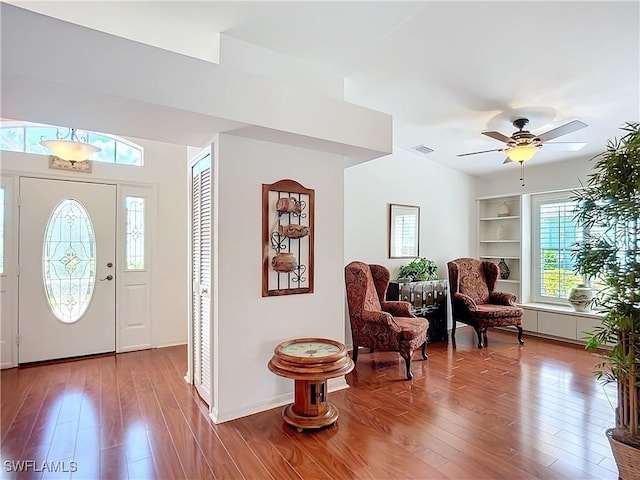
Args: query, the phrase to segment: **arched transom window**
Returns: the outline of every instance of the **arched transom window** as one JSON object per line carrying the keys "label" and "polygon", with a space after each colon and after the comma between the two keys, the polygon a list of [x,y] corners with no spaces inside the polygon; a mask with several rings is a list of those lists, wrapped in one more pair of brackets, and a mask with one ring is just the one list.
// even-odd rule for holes
{"label": "arched transom window", "polygon": [[[0,150],[50,155],[50,151],[39,143],[43,140],[62,138],[70,133],[70,128],[44,125],[17,123],[12,124],[4,123],[0,129]],[[143,166],[143,147],[117,136],[81,130],[76,130],[77,137],[82,141],[98,146],[101,150],[90,157],[90,160],[109,163],[138,166]]]}

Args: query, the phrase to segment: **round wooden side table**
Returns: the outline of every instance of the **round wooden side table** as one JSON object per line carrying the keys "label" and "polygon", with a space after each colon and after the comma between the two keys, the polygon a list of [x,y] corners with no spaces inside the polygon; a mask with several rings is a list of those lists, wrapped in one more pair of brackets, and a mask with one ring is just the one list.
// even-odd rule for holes
{"label": "round wooden side table", "polygon": [[285,407],[282,413],[284,421],[298,430],[321,428],[335,423],[339,415],[338,409],[332,404],[327,401],[327,379],[342,376],[353,370],[354,364],[343,344],[334,340],[319,338],[299,338],[280,343],[274,350],[274,354],[268,364],[269,370],[280,376],[294,379],[295,383],[294,398],[294,403]]}

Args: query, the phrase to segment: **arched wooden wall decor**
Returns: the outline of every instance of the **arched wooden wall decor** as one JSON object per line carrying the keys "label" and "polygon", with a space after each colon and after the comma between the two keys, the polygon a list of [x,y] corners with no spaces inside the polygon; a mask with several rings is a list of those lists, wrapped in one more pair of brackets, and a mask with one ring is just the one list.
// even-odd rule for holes
{"label": "arched wooden wall decor", "polygon": [[314,190],[306,188],[296,181],[289,179],[284,179],[274,183],[262,185],[262,239],[263,255],[262,296],[275,296],[292,294],[313,293],[314,279]]}

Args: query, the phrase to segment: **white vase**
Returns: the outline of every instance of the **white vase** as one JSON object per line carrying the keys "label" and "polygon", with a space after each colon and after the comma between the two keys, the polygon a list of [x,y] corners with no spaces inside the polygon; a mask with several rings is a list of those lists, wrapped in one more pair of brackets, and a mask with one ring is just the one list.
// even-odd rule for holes
{"label": "white vase", "polygon": [[586,312],[590,311],[590,304],[593,297],[593,291],[591,287],[584,284],[578,284],[571,289],[568,300],[573,307],[575,311],[580,312]]}
{"label": "white vase", "polygon": [[506,239],[507,233],[507,229],[505,225],[501,223],[497,228],[496,233],[496,237],[498,240],[502,240]]}
{"label": "white vase", "polygon": [[507,203],[505,202],[503,202],[498,211],[498,216],[501,217],[506,217],[511,215],[509,207]]}

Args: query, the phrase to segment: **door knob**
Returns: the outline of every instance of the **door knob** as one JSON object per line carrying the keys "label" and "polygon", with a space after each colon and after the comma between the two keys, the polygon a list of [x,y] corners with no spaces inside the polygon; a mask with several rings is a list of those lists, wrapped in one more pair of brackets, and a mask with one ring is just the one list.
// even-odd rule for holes
{"label": "door knob", "polygon": [[107,280],[109,281],[113,280],[113,275],[110,274],[105,277],[106,278],[98,279],[101,281]]}

